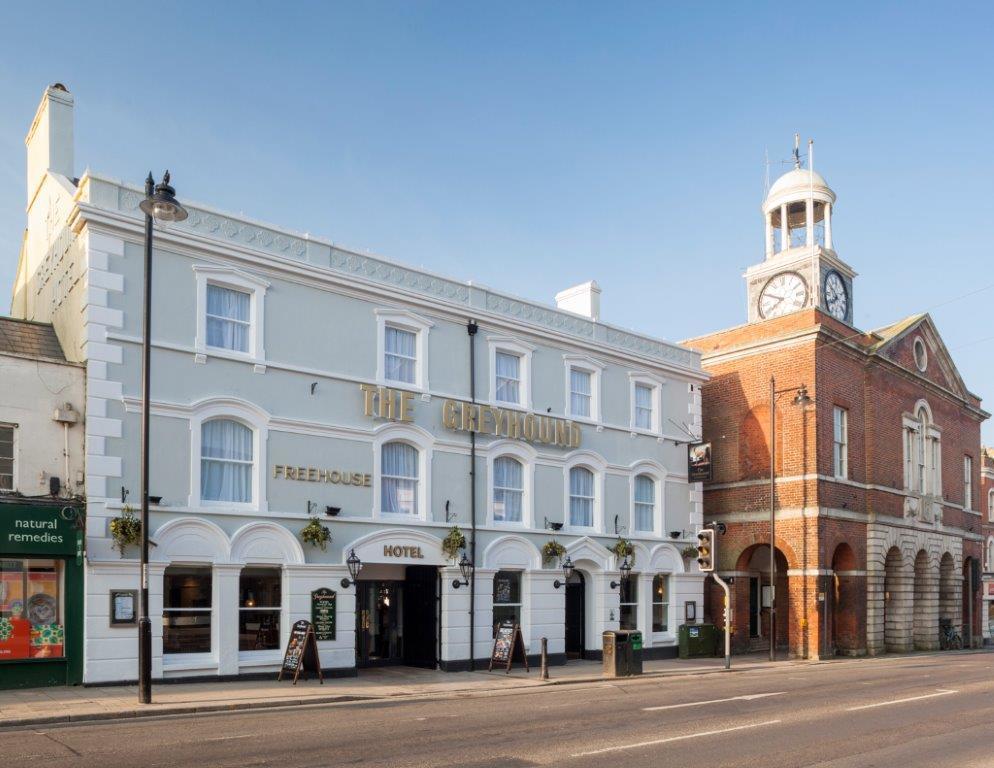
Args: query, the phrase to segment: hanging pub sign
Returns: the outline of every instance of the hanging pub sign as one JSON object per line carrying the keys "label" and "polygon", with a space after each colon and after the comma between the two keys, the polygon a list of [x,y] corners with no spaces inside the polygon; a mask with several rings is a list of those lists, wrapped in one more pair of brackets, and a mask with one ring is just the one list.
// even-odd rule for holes
{"label": "hanging pub sign", "polygon": [[710,482],[712,479],[712,467],[711,442],[705,443],[692,444],[688,446],[688,478],[689,482]]}
{"label": "hanging pub sign", "polygon": [[281,680],[284,673],[293,675],[293,684],[295,685],[301,673],[315,672],[323,685],[323,674],[321,669],[313,624],[306,620],[299,620],[293,624],[277,681]]}
{"label": "hanging pub sign", "polygon": [[524,665],[526,672],[530,671],[521,631],[519,625],[510,620],[505,620],[498,625],[495,636],[488,671],[492,671],[495,663],[505,666],[506,673],[510,672],[515,654],[519,655]]}
{"label": "hanging pub sign", "polygon": [[335,591],[327,588],[321,588],[311,592],[311,620],[313,624],[316,641],[330,641],[336,639],[336,614],[337,596]]}

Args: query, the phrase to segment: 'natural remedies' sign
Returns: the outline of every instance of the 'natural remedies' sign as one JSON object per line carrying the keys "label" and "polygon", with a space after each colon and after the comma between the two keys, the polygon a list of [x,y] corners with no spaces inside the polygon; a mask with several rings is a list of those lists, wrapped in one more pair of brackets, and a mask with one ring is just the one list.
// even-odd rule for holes
{"label": "'natural remedies' sign", "polygon": [[76,534],[72,522],[62,518],[59,508],[47,507],[33,507],[25,505],[0,505],[0,553],[33,555],[34,554],[74,554],[76,550]]}

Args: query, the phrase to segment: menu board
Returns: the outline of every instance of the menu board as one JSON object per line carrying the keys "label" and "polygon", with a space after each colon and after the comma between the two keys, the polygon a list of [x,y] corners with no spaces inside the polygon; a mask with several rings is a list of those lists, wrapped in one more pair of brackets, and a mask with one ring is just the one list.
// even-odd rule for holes
{"label": "menu board", "polygon": [[306,675],[307,671],[315,672],[323,685],[323,675],[320,664],[313,625],[308,620],[299,620],[293,624],[279,674],[277,679],[281,680],[284,673],[293,674],[294,685],[302,672]]}
{"label": "menu board", "polygon": [[313,624],[316,641],[330,641],[336,639],[336,618],[337,596],[335,591],[327,588],[321,588],[311,592],[311,620]]}
{"label": "menu board", "polygon": [[528,664],[527,657],[519,625],[510,620],[505,620],[498,625],[494,640],[489,667],[491,672],[495,663],[505,665],[506,672],[510,671],[515,653],[520,656],[526,671],[530,671]]}

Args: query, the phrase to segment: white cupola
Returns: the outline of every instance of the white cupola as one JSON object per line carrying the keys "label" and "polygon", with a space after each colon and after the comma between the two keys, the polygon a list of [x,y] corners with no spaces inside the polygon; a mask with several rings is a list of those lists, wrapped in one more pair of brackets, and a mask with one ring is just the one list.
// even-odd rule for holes
{"label": "white cupola", "polygon": [[769,187],[762,205],[765,231],[765,260],[746,271],[750,322],[766,320],[806,308],[816,307],[845,323],[852,323],[852,283],[855,272],[837,257],[834,244],[832,226],[836,196],[822,175],[813,170],[813,141],[809,141],[806,168],[799,150],[799,136],[795,135],[793,168],[781,176]]}

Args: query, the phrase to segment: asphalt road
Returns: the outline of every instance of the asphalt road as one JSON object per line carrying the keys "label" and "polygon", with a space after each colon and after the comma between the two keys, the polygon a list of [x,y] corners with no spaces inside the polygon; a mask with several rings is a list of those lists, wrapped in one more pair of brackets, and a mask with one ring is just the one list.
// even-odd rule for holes
{"label": "asphalt road", "polygon": [[695,765],[756,768],[919,766],[994,767],[994,653],[962,653],[785,666],[773,669],[542,688],[435,700],[406,700],[387,703],[312,706],[224,714],[167,717],[0,731],[0,752],[4,768],[48,766],[118,768],[163,766],[304,768],[314,766],[448,766],[516,768],[531,766],[625,766],[629,768]]}

